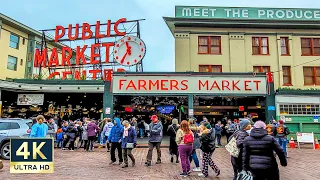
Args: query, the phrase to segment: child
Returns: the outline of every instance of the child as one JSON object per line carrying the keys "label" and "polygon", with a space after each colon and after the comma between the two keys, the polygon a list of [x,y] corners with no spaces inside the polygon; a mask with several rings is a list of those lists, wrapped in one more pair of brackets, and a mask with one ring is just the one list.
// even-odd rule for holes
{"label": "child", "polygon": [[56,139],[57,147],[60,148],[62,147],[63,139],[63,131],[61,127],[60,126],[56,133]]}

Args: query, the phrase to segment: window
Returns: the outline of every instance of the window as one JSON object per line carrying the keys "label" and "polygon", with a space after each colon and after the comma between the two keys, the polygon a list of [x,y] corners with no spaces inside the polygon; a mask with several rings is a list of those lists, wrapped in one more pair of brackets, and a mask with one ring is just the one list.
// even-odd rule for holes
{"label": "window", "polygon": [[201,54],[221,54],[221,37],[219,36],[199,36],[198,39],[198,53]]}
{"label": "window", "polygon": [[8,56],[8,58],[7,69],[16,71],[17,69],[17,58],[12,56]]}
{"label": "window", "polygon": [[267,55],[269,54],[269,50],[268,37],[253,37],[252,40],[252,54],[255,55]]}
{"label": "window", "polygon": [[10,37],[10,42],[9,46],[12,48],[18,49],[19,47],[19,37],[13,34],[11,34]]}
{"label": "window", "polygon": [[10,128],[8,129],[20,129],[20,125],[17,123],[10,123]]}
{"label": "window", "polygon": [[9,124],[8,122],[0,122],[0,131],[3,130],[8,130]]}
{"label": "window", "polygon": [[291,80],[291,67],[289,66],[282,66],[283,76],[283,84],[284,86],[288,85],[286,86],[290,85],[288,86],[292,85]]}
{"label": "window", "polygon": [[320,38],[301,38],[301,49],[302,55],[309,56],[320,56]]}
{"label": "window", "polygon": [[281,51],[281,55],[290,55],[289,50],[289,41],[288,37],[280,37]]}
{"label": "window", "polygon": [[281,104],[279,105],[280,109],[280,114],[285,115],[307,115],[305,114],[312,115],[316,115],[320,114],[320,105],[316,104]]}
{"label": "window", "polygon": [[270,66],[253,66],[253,72],[258,73],[263,73],[270,72]]}
{"label": "window", "polygon": [[303,67],[304,79],[304,85],[320,85],[320,67]]}
{"label": "window", "polygon": [[220,65],[199,65],[199,72],[222,72],[222,66]]}

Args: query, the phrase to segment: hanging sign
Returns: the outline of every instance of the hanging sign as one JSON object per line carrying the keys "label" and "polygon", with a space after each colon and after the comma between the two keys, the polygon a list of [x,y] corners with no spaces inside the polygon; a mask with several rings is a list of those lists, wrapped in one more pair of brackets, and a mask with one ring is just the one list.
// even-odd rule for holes
{"label": "hanging sign", "polygon": [[315,123],[318,123],[318,118],[319,120],[318,116],[313,116],[313,119]]}

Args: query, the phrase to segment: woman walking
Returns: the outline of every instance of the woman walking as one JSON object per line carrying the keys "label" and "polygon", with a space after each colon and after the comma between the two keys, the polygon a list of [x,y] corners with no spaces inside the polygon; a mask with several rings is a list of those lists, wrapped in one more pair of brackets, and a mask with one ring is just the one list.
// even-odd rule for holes
{"label": "woman walking", "polygon": [[177,132],[176,137],[176,142],[178,145],[178,149],[180,156],[181,164],[183,171],[179,176],[186,177],[191,173],[191,170],[189,158],[192,152],[193,148],[194,137],[192,132],[190,129],[188,122],[185,120],[184,119],[181,123],[180,128]]}
{"label": "woman walking", "polygon": [[93,151],[94,142],[97,134],[99,130],[99,128],[96,124],[95,122],[91,121],[89,121],[87,127],[88,141],[88,145],[86,149],[86,151],[91,150],[89,151]]}
{"label": "woman walking", "polygon": [[167,131],[169,136],[170,136],[169,149],[170,154],[171,158],[170,160],[172,164],[174,160],[174,156],[176,156],[176,163],[179,163],[179,159],[178,146],[175,140],[176,140],[176,134],[179,128],[178,121],[177,119],[173,119],[172,122],[173,123],[169,126]]}
{"label": "woman walking", "polygon": [[193,149],[192,153],[190,157],[190,162],[194,161],[196,167],[192,170],[195,172],[200,172],[201,170],[198,157],[197,154],[197,149],[200,149],[200,142],[198,132],[199,134],[200,130],[199,128],[195,123],[195,119],[191,118],[190,117],[189,122],[190,128],[194,135],[194,138]]}
{"label": "woman walking", "polygon": [[81,148],[83,144],[84,151],[85,150],[89,149],[87,148],[88,146],[88,137],[87,128],[87,124],[84,124],[82,128],[82,140],[80,146]]}
{"label": "woman walking", "polygon": [[201,145],[200,148],[203,152],[202,165],[202,173],[198,174],[198,176],[203,177],[208,177],[208,165],[209,167],[209,164],[216,174],[216,176],[220,175],[220,171],[219,169],[213,161],[212,159],[212,155],[215,149],[215,132],[214,128],[211,127],[210,123],[206,122],[203,125],[203,130],[201,134],[200,135],[200,141]]}
{"label": "woman walking", "polygon": [[132,153],[133,148],[137,147],[136,146],[136,133],[135,129],[133,129],[130,125],[130,123],[126,120],[124,120],[123,123],[124,128],[123,129],[122,145],[122,149],[124,161],[124,165],[121,167],[124,168],[128,167],[128,156],[129,156],[132,162],[132,166],[135,166],[135,159]]}
{"label": "woman walking", "polygon": [[266,124],[262,121],[258,121],[254,124],[254,128],[250,131],[250,136],[246,137],[243,143],[243,160],[242,162],[243,166],[243,170],[248,171],[248,170],[252,172],[254,180],[279,180],[280,178],[278,165],[275,157],[274,150],[280,159],[280,163],[283,167],[287,166],[287,161],[286,156],[284,151],[275,139],[275,138],[269,135],[266,129]]}

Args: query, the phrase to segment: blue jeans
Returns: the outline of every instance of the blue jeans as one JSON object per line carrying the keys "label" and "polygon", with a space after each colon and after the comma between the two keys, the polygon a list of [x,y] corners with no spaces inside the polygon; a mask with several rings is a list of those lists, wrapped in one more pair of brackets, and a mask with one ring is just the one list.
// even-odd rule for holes
{"label": "blue jeans", "polygon": [[197,156],[196,151],[194,148],[190,157],[190,162],[192,162],[192,160],[193,160],[196,166],[196,167],[200,167],[199,160]]}
{"label": "blue jeans", "polygon": [[140,128],[140,137],[144,137],[144,129],[142,128]]}
{"label": "blue jeans", "polygon": [[279,144],[283,149],[286,155],[287,155],[287,138],[277,138],[277,140]]}

